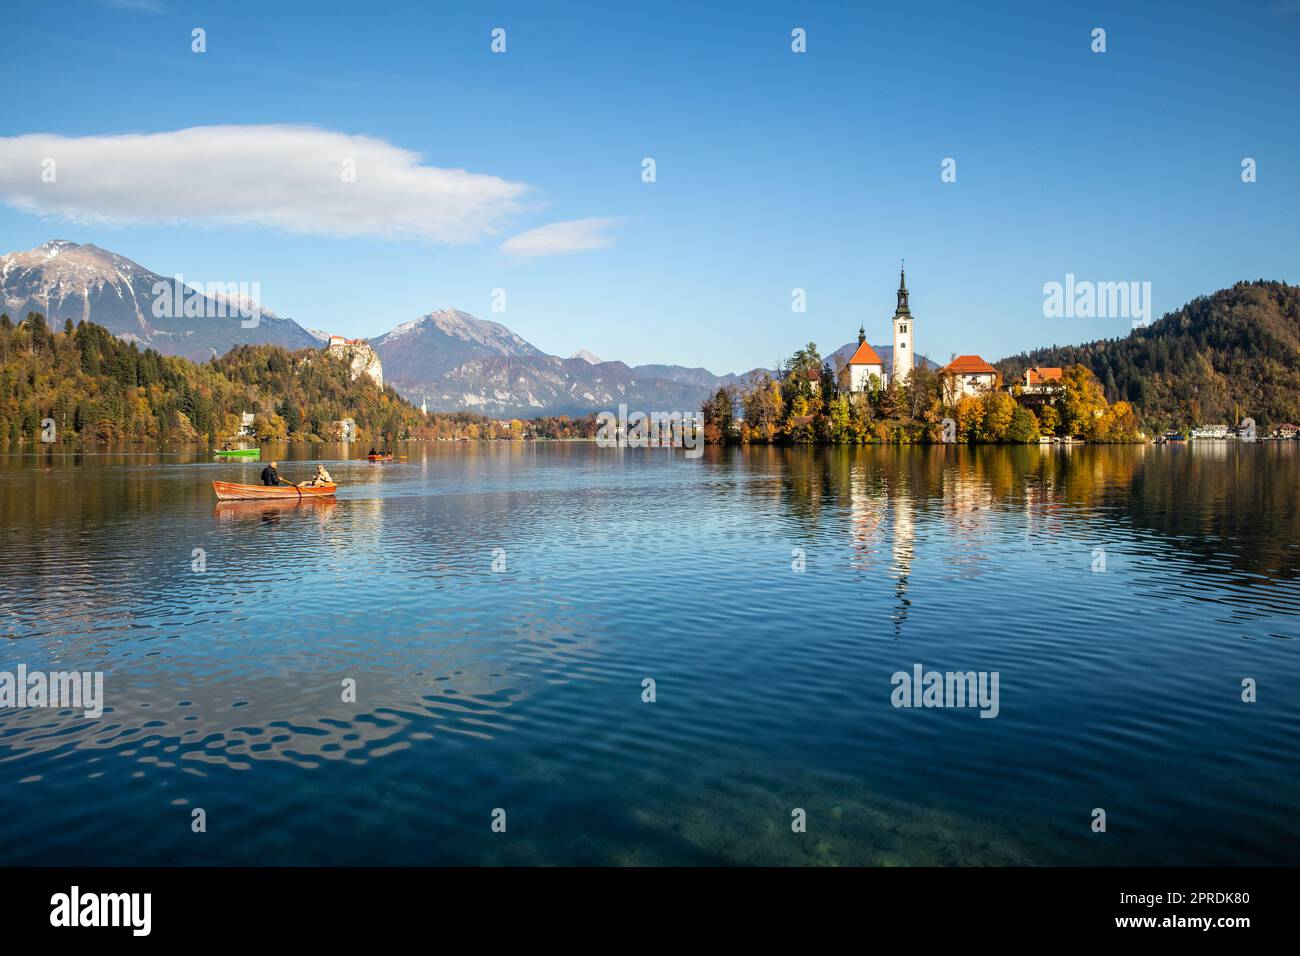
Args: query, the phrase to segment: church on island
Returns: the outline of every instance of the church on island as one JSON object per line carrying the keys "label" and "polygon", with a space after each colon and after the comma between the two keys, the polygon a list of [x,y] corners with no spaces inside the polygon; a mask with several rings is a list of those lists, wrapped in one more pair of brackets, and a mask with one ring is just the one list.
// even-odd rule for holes
{"label": "church on island", "polygon": [[[849,392],[864,392],[871,388],[886,387],[891,381],[903,386],[914,367],[914,322],[910,311],[904,269],[900,267],[900,284],[897,294],[897,306],[892,321],[893,336],[892,345],[892,369],[886,374],[883,360],[866,339],[865,326],[860,327],[858,338],[858,347],[847,363]],[[872,384],[873,376],[877,381]]]}
{"label": "church on island", "polygon": [[[900,267],[900,283],[897,293],[897,305],[892,320],[892,368],[886,373],[884,360],[867,341],[864,324],[859,330],[857,349],[849,359],[846,368],[848,389],[852,393],[861,393],[895,384],[902,387],[915,369],[915,321],[910,309],[904,268]],[[965,396],[976,396],[999,387],[1000,377],[996,369],[977,355],[960,355],[938,372],[944,383],[945,400],[952,403]],[[1052,369],[1056,374],[1059,379],[1060,369]]]}

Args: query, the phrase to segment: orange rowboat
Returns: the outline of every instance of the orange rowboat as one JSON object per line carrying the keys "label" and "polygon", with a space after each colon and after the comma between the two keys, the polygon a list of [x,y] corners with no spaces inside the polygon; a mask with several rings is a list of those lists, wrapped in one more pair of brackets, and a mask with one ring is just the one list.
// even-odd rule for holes
{"label": "orange rowboat", "polygon": [[367,457],[370,462],[384,462],[393,460],[393,456],[391,455],[368,455]]}
{"label": "orange rowboat", "polygon": [[331,484],[311,487],[250,485],[215,481],[211,482],[219,500],[282,500],[289,499],[296,500],[307,497],[334,497],[337,485]]}

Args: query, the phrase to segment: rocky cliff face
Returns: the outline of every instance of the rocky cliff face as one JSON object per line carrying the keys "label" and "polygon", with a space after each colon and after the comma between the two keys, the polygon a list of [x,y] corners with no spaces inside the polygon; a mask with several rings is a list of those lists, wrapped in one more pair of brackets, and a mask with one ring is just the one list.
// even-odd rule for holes
{"label": "rocky cliff face", "polygon": [[341,342],[334,340],[327,347],[326,351],[331,355],[347,362],[351,370],[351,377],[354,381],[362,375],[368,375],[381,389],[383,385],[383,370],[380,357],[367,341],[357,340]]}

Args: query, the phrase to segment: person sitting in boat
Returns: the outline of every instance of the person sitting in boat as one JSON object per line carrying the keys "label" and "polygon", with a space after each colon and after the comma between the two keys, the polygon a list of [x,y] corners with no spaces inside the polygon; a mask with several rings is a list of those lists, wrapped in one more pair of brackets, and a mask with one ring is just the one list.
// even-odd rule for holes
{"label": "person sitting in boat", "polygon": [[266,486],[278,486],[284,480],[278,475],[277,462],[271,460],[261,473],[262,484]]}
{"label": "person sitting in boat", "polygon": [[379,454],[373,446],[368,453],[368,457],[374,457]]}
{"label": "person sitting in boat", "polygon": [[323,465],[318,464],[315,475],[308,481],[303,484],[304,487],[317,487],[334,484],[333,480]]}

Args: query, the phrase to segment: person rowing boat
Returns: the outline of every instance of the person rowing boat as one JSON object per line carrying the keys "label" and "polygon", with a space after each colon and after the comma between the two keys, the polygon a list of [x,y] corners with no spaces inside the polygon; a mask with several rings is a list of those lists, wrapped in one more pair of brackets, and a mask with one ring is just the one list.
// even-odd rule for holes
{"label": "person rowing boat", "polygon": [[334,484],[333,480],[323,465],[318,464],[315,475],[309,480],[303,483],[302,487],[320,487]]}
{"label": "person rowing boat", "polygon": [[270,461],[260,474],[263,486],[278,486],[283,483],[299,489],[304,488],[334,486],[334,481],[322,464],[317,465],[316,472],[310,480],[300,483],[295,483],[284,478],[278,472],[278,462]]}

